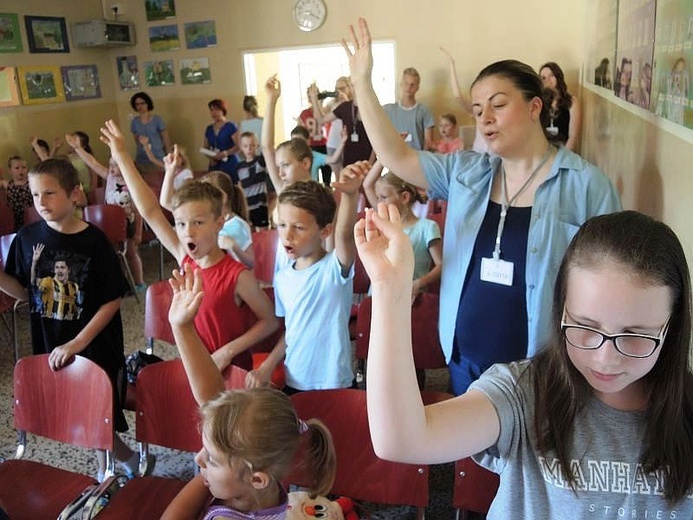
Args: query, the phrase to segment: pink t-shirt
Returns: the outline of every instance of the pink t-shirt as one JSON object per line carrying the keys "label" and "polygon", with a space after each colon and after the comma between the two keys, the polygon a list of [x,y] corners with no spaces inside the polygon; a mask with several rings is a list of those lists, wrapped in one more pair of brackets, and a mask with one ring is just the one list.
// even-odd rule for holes
{"label": "pink t-shirt", "polygon": [[436,148],[437,152],[445,154],[450,153],[464,149],[464,143],[462,138],[459,137],[452,141],[445,141],[441,140],[436,144]]}

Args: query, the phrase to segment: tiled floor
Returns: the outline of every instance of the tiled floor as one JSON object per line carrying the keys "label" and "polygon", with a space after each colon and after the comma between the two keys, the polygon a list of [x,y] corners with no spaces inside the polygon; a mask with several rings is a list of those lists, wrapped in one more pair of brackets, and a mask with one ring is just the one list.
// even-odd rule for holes
{"label": "tiled floor", "polygon": [[[0,326],[0,456],[10,458],[14,453],[16,438],[13,426],[12,403],[12,380],[13,354],[6,331]],[[26,457],[74,471],[96,475],[96,461],[94,455],[89,451],[62,445],[46,440],[29,436]],[[452,491],[452,465],[432,467],[430,477],[431,498],[430,505],[427,509],[427,519],[452,519],[451,495]],[[124,299],[121,310],[124,326],[126,354],[145,347],[143,335],[144,299],[139,303],[131,296]],[[193,473],[192,454],[153,446],[151,450],[157,457],[155,475],[189,479]],[[367,509],[373,519],[402,519],[415,518],[415,511],[409,508],[389,508],[366,504]],[[144,247],[141,252],[148,283],[158,279],[157,250]],[[436,390],[445,390],[447,383],[446,370],[429,372],[427,387]],[[30,343],[26,326],[27,316],[23,315],[20,330],[22,356],[30,353]],[[125,412],[131,429],[122,437],[132,448],[137,447],[133,436],[134,428],[134,416],[132,412]],[[166,359],[176,357],[175,347],[161,344],[155,348],[156,354]],[[168,274],[175,265],[170,259],[165,266],[164,272]]]}

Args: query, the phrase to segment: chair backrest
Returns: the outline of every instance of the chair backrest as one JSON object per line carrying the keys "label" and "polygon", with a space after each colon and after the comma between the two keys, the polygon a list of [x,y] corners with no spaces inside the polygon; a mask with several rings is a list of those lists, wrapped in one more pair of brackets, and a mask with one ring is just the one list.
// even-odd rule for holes
{"label": "chair backrest", "polygon": [[127,239],[127,219],[125,211],[122,207],[109,204],[97,204],[86,206],[83,210],[83,217],[85,221],[94,225],[103,231],[112,244],[119,244],[124,243]]}
{"label": "chair backrest", "polygon": [[0,267],[4,267],[7,263],[8,258],[11,245],[17,233],[10,233],[8,234],[3,234],[0,238]]}
{"label": "chair backrest", "polygon": [[[445,368],[447,365],[440,345],[438,331],[439,309],[439,296],[431,293],[422,293],[417,298],[412,306],[412,345],[415,365],[417,369]],[[366,297],[360,303],[357,316],[356,348],[355,355],[357,359],[366,359],[368,354],[372,305],[371,297]]]}
{"label": "chair backrest", "polygon": [[457,509],[482,513],[487,513],[498,489],[500,480],[498,475],[483,468],[477,464],[470,457],[456,461],[455,470],[453,494],[453,506]]}
{"label": "chair backrest", "polygon": [[[299,417],[303,419],[317,418],[323,421],[331,431],[337,455],[337,473],[331,492],[355,499],[385,504],[403,504],[422,507],[428,504],[428,466],[395,463],[379,459],[374,453],[368,425],[365,391],[354,389],[338,389],[301,392],[290,396]],[[298,471],[289,477],[290,482],[300,484],[306,483]]]}
{"label": "chair backrest", "polygon": [[256,279],[261,282],[272,284],[274,276],[275,259],[278,242],[278,231],[275,229],[257,231],[252,233],[252,244],[255,261],[253,271]]}
{"label": "chair backrest", "polygon": [[[182,363],[180,358],[148,365],[138,374],[137,390],[136,436],[138,441],[190,452],[198,451],[201,447],[201,441],[199,425],[199,408],[194,398]],[[247,371],[231,365],[224,373],[226,388],[243,388]]]}
{"label": "chair backrest", "polygon": [[17,361],[14,371],[14,425],[17,430],[23,430],[61,442],[94,449],[114,450],[113,393],[112,384],[106,372],[93,362],[81,356],[76,356],[72,362],[60,370],[52,371],[48,362],[48,354],[23,357]]}
{"label": "chair backrest", "polygon": [[105,187],[94,187],[88,194],[88,200],[89,204],[93,205],[106,204],[105,195]]}
{"label": "chair backrest", "polygon": [[31,224],[42,220],[42,219],[35,207],[33,205],[25,207],[24,212],[24,225]]}
{"label": "chair backrest", "polygon": [[170,344],[175,344],[172,330],[168,319],[168,315],[173,295],[172,289],[168,281],[162,281],[151,284],[147,289],[145,302],[144,333],[146,340],[155,339],[160,340]]}
{"label": "chair backrest", "polygon": [[[0,204],[0,235],[4,235],[6,234],[13,233],[15,225],[14,220],[14,216],[12,210],[8,206]],[[4,192],[4,190],[0,190],[0,192]]]}

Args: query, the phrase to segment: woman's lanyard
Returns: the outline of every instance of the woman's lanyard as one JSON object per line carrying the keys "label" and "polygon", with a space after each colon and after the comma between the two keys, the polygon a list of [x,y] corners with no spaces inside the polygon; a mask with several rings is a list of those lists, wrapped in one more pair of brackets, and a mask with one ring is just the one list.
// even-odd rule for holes
{"label": "woman's lanyard", "polygon": [[357,130],[357,118],[358,116],[357,109],[352,100],[351,110],[352,114],[353,130],[351,136],[350,135],[351,142],[356,143],[359,141],[359,136]]}
{"label": "woman's lanyard", "polygon": [[497,232],[493,254],[493,259],[497,262],[500,258],[501,246],[501,238],[504,227],[508,209],[528,187],[549,158],[552,146],[550,144],[548,149],[537,166],[524,183],[511,199],[507,201],[506,184],[506,173],[504,167],[501,162],[501,174],[502,178],[501,187],[501,208],[500,219]]}

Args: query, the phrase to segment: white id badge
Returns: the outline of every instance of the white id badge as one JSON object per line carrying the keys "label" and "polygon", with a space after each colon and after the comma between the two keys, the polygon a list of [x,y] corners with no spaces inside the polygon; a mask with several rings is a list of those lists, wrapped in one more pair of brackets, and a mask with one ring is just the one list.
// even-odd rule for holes
{"label": "white id badge", "polygon": [[411,133],[406,133],[406,137],[405,135],[404,140],[406,143],[410,143],[413,141],[413,137]]}
{"label": "white id badge", "polygon": [[496,260],[493,258],[482,258],[481,265],[480,279],[483,281],[500,284],[508,286],[512,286],[513,279],[514,263],[502,260]]}
{"label": "white id badge", "polygon": [[351,142],[355,143],[359,142],[359,136],[357,132],[353,132],[351,135]]}

